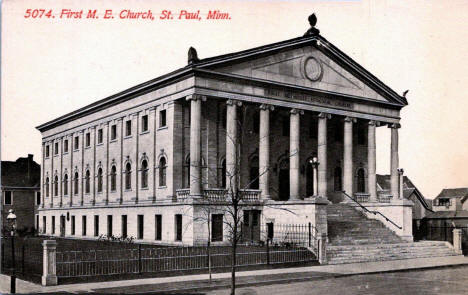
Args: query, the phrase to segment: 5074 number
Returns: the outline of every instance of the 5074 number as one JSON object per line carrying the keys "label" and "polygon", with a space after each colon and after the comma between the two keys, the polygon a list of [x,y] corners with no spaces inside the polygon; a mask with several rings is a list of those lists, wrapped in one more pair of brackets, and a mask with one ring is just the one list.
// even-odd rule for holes
{"label": "5074 number", "polygon": [[45,17],[49,18],[54,17],[52,14],[52,9],[51,9],[47,11],[44,9],[27,9],[25,14],[24,17],[25,18],[40,18]]}

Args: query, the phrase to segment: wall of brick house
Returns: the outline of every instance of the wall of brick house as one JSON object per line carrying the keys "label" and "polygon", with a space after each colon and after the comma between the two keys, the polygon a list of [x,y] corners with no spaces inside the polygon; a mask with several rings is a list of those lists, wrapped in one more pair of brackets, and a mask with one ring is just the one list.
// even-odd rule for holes
{"label": "wall of brick house", "polygon": [[35,204],[36,200],[36,194],[37,190],[8,190],[12,192],[12,205],[4,205],[4,192],[1,193],[2,197],[2,226],[5,227],[7,226],[7,220],[6,218],[8,214],[10,209],[13,209],[17,217],[17,229],[21,231],[25,229],[29,230],[35,228],[35,215],[37,212],[37,208]]}

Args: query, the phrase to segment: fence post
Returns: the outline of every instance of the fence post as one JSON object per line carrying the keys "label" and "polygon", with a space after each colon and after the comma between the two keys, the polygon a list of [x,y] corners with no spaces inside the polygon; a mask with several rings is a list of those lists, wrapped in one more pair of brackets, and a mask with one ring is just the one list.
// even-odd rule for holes
{"label": "fence post", "polygon": [[318,235],[318,259],[320,264],[327,264],[327,245],[326,243],[327,239],[327,235],[324,233],[322,233]]}
{"label": "fence post", "polygon": [[462,254],[463,250],[462,249],[462,229],[456,228],[454,228],[453,231],[453,245],[456,253],[458,254]]}
{"label": "fence post", "polygon": [[270,254],[269,247],[270,239],[267,238],[267,242],[266,244],[267,250],[266,248],[267,260],[267,265],[271,264],[270,263]]}
{"label": "fence post", "polygon": [[141,274],[142,273],[141,269],[142,271],[141,258],[141,244],[138,244],[138,274]]}
{"label": "fence post", "polygon": [[21,267],[22,272],[23,276],[25,272],[24,270],[25,256],[25,245],[23,242],[21,249],[22,254],[21,255],[22,258],[21,263]]}
{"label": "fence post", "polygon": [[58,282],[56,272],[56,246],[57,244],[55,240],[43,240],[43,267],[42,286],[52,286],[57,285]]}
{"label": "fence post", "polygon": [[308,246],[311,247],[311,224],[309,221],[308,226]]}

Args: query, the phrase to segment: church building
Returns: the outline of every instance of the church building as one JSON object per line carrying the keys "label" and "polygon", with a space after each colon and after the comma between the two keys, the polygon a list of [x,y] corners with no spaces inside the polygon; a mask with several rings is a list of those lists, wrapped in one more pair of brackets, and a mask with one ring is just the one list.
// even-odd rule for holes
{"label": "church building", "polygon": [[[238,52],[201,59],[194,48],[189,49],[187,66],[93,103],[37,127],[42,135],[41,198],[39,225],[43,234],[70,237],[94,239],[102,235],[133,238],[137,241],[168,245],[193,245],[207,242],[208,230],[200,218],[203,206],[226,197],[226,190],[234,185],[243,197],[242,206],[243,230],[254,240],[262,240],[261,228],[267,223],[280,224],[312,224],[319,235],[328,236],[330,243],[334,242],[330,208],[334,206],[346,206],[361,210],[363,206],[380,214],[362,213],[377,220],[402,241],[412,241],[411,203],[400,195],[398,136],[401,109],[408,104],[406,98],[398,94],[323,37],[315,26],[316,18],[310,16],[311,27],[303,36]],[[390,128],[390,190],[385,194],[378,194],[376,180],[376,128]],[[225,211],[214,209],[210,217],[212,243],[228,242]],[[238,179],[232,182],[234,173]]]}

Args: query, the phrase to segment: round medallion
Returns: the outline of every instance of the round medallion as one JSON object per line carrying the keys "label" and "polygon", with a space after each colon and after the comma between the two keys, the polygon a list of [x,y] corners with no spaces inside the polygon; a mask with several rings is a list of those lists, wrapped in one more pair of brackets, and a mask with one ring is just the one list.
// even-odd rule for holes
{"label": "round medallion", "polygon": [[320,63],[316,58],[312,57],[309,57],[305,60],[304,65],[304,69],[305,75],[308,79],[312,81],[316,81],[320,79],[322,74],[322,68]]}

